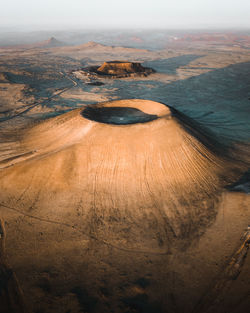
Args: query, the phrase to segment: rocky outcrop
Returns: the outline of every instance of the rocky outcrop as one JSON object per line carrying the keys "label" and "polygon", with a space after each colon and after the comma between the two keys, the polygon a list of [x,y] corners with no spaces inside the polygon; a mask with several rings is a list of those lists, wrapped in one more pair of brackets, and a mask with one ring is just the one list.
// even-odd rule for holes
{"label": "rocky outcrop", "polygon": [[100,66],[93,66],[86,68],[85,67],[82,71],[88,76],[104,76],[110,78],[116,78],[135,77],[139,76],[145,77],[153,73],[155,73],[155,70],[151,68],[145,67],[142,66],[141,63],[137,62],[121,61],[108,61],[110,62],[105,62]]}

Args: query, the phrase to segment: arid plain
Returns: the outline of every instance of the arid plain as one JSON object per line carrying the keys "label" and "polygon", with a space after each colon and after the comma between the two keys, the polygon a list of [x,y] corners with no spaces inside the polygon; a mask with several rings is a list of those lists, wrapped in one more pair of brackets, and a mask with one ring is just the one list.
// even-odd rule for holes
{"label": "arid plain", "polygon": [[[124,46],[103,44],[92,41],[74,45],[52,38],[37,43],[0,47],[0,283],[0,312],[69,313],[87,312],[144,313],[200,313],[204,312],[223,313],[247,313],[250,303],[250,255],[248,251],[250,239],[249,153],[250,133],[250,37],[229,34],[211,35],[205,33],[197,35],[184,34],[172,38],[165,47],[157,48],[143,47],[140,38],[132,38],[137,44]],[[122,61],[125,68],[149,69],[146,75],[127,74],[109,77],[106,67]],[[88,72],[88,68],[105,69],[105,75]]]}

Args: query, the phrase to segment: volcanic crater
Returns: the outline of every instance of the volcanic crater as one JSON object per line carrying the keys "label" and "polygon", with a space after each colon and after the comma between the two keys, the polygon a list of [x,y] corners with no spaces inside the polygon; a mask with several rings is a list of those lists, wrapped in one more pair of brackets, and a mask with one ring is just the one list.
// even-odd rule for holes
{"label": "volcanic crater", "polygon": [[[156,101],[138,99],[125,99],[92,104],[84,106],[28,127],[10,144],[11,154],[0,150],[0,199],[0,288],[0,313],[58,312],[115,313],[131,312],[138,313],[184,313],[227,312],[223,310],[212,310],[220,299],[231,300],[228,287],[234,292],[232,278],[239,274],[247,276],[244,264],[248,248],[240,240],[244,228],[249,218],[247,198],[225,192],[225,187],[238,180],[249,167],[248,150],[241,146],[234,147],[207,130],[200,124],[175,108]],[[221,270],[222,276],[215,277]],[[240,243],[242,250],[236,248]],[[180,304],[177,311],[175,303]],[[246,309],[236,312],[245,313]]]}
{"label": "volcanic crater", "polygon": [[142,66],[141,63],[137,62],[121,61],[107,61],[109,62],[105,62],[100,66],[92,66],[85,68],[82,69],[82,71],[85,75],[90,76],[98,76],[110,78],[116,78],[137,77],[146,77],[151,74],[156,72],[154,69],[147,67]]}

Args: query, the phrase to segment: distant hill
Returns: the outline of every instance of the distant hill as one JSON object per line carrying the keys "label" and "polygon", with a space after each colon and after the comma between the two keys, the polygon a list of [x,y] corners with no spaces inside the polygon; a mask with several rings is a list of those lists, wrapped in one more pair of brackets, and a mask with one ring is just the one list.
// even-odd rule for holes
{"label": "distant hill", "polygon": [[62,42],[53,37],[52,37],[49,39],[35,44],[36,47],[54,47],[63,46],[66,44]]}
{"label": "distant hill", "polygon": [[128,59],[129,56],[134,55],[140,56],[140,57],[144,55],[148,55],[151,51],[144,49],[133,48],[117,46],[110,46],[102,44],[92,41],[79,45],[74,46],[54,47],[51,51],[56,54],[61,55],[65,55],[70,56],[76,58],[82,58],[91,56],[92,59],[97,57],[97,55],[100,56],[104,54],[108,54],[111,59],[115,58],[115,59],[119,58]]}
{"label": "distant hill", "polygon": [[133,51],[143,51],[145,52],[149,50],[143,49],[131,48],[127,47],[115,46],[110,46],[98,43],[98,42],[91,41],[80,45],[72,46],[68,46],[63,49],[64,50],[70,51],[89,50],[93,50],[98,51],[96,50],[103,51],[116,51],[120,50]]}
{"label": "distant hill", "polygon": [[221,33],[217,32],[219,33],[189,33],[179,36],[173,36],[170,41],[170,43],[183,44],[183,45],[192,44],[201,44],[199,45],[206,44],[206,45],[211,44],[229,46],[236,46],[244,48],[249,47],[250,43],[250,36],[248,35],[233,33]]}
{"label": "distant hill", "polygon": [[65,43],[60,41],[53,37],[52,37],[47,40],[41,41],[42,42],[37,42],[32,44],[28,44],[16,45],[4,47],[6,49],[34,49],[39,48],[37,49],[60,47],[67,45]]}
{"label": "distant hill", "polygon": [[102,44],[92,41],[90,41],[81,45],[75,46],[79,48],[81,48],[79,47],[87,49],[90,48],[88,49],[95,48],[104,48],[109,46]]}

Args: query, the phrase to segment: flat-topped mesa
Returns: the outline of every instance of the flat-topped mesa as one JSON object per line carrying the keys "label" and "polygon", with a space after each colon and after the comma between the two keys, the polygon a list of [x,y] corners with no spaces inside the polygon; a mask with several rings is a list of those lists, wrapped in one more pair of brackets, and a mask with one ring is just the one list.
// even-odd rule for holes
{"label": "flat-topped mesa", "polygon": [[145,68],[139,63],[130,62],[126,61],[112,61],[108,62],[104,62],[97,70],[99,72],[100,72],[111,75],[118,75],[130,73],[145,72],[146,68]]}
{"label": "flat-topped mesa", "polygon": [[145,67],[142,66],[141,63],[137,62],[121,61],[108,61],[110,62],[105,62],[100,66],[87,68],[89,73],[94,73],[98,75],[113,78],[133,77],[138,76],[147,76],[150,74],[155,72],[155,70],[151,68]]}

